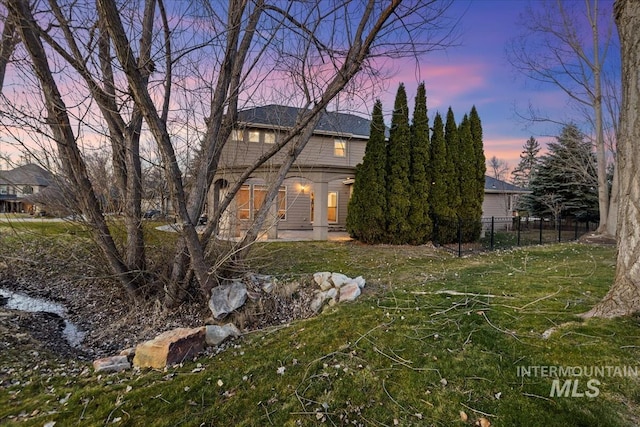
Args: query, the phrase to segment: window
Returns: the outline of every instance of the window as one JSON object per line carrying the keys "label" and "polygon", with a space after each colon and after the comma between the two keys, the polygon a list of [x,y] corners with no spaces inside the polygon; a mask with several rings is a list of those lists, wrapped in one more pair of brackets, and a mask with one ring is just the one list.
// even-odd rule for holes
{"label": "window", "polygon": [[278,195],[278,199],[277,203],[278,209],[278,218],[281,220],[286,220],[286,210],[287,206],[286,199],[286,188],[284,187],[280,187]]}
{"label": "window", "polygon": [[239,219],[250,219],[250,186],[244,184],[238,192],[236,198],[237,198],[238,216]]}
{"label": "window", "polygon": [[260,132],[257,130],[251,130],[248,132],[248,136],[249,142],[255,143],[259,143],[260,141]]}
{"label": "window", "polygon": [[267,144],[274,144],[275,142],[275,133],[273,132],[265,132],[264,135],[264,143]]}
{"label": "window", "polygon": [[243,130],[233,129],[231,135],[231,140],[233,141],[242,142],[243,140]]}
{"label": "window", "polygon": [[[244,185],[237,194],[238,218],[246,220],[254,218],[258,211],[263,205],[267,195],[268,187],[261,185]],[[278,210],[277,214],[279,219],[286,220],[286,187],[280,187],[277,198],[277,204]]]}
{"label": "window", "polygon": [[346,141],[344,140],[343,140],[338,139],[334,140],[334,156],[337,157],[345,157],[346,155]]}
{"label": "window", "polygon": [[22,190],[22,193],[25,195],[29,195],[33,194],[33,187],[28,185],[25,185]]}
{"label": "window", "polygon": [[327,216],[328,222],[337,222],[338,195],[338,192],[328,192],[328,205]]}
{"label": "window", "polygon": [[253,189],[253,215],[255,216],[264,203],[266,196],[267,191],[267,187],[263,186],[259,186],[255,185]]}
{"label": "window", "polygon": [[0,194],[4,195],[8,194],[7,186],[6,185],[2,185],[1,187],[0,185]]}
{"label": "window", "polygon": [[[337,222],[338,198],[338,192],[328,192],[327,209],[327,218],[328,222]],[[314,219],[315,197],[313,191],[310,195],[310,204],[311,210],[310,214],[311,222],[314,223]]]}

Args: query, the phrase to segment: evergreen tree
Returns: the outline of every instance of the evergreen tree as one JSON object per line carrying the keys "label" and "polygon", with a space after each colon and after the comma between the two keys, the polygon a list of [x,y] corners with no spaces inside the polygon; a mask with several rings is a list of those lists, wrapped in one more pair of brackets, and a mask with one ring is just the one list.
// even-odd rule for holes
{"label": "evergreen tree", "polygon": [[429,205],[428,201],[431,182],[427,174],[429,162],[429,126],[427,113],[426,94],[424,83],[420,83],[415,100],[414,114],[411,129],[411,160],[409,182],[410,180],[410,206],[409,223],[411,227],[411,234],[410,243],[417,244],[423,244],[430,240],[432,226],[429,214]]}
{"label": "evergreen tree", "polygon": [[443,177],[447,183],[447,193],[448,205],[450,209],[447,217],[438,217],[438,230],[439,234],[438,238],[440,243],[451,242],[457,240],[458,217],[461,203],[460,194],[460,183],[458,171],[460,166],[459,147],[460,143],[458,131],[453,112],[450,106],[446,118],[444,135],[446,150],[446,171]]}
{"label": "evergreen tree", "polygon": [[482,226],[483,204],[485,191],[486,167],[486,160],[484,152],[483,139],[483,133],[481,120],[475,106],[473,106],[470,112],[469,116],[471,136],[473,143],[473,149],[475,157],[475,197],[473,209],[473,216],[475,219],[475,227],[470,238],[475,241],[480,237]]}
{"label": "evergreen tree", "polygon": [[450,221],[455,221],[456,212],[451,207],[449,203],[449,186],[451,180],[449,176],[452,172],[452,168],[448,160],[447,148],[445,139],[444,124],[441,115],[437,113],[434,120],[430,146],[430,165],[428,173],[431,178],[431,188],[429,194],[429,201],[430,213],[433,225],[433,241],[439,243],[446,243],[452,241],[456,237],[451,232]]}
{"label": "evergreen tree", "polygon": [[512,172],[512,182],[513,184],[523,188],[528,188],[531,175],[535,170],[538,164],[538,155],[540,151],[540,146],[537,140],[532,135],[524,144],[522,153],[520,155],[520,160],[517,166]]}
{"label": "evergreen tree", "polygon": [[400,84],[396,96],[389,137],[387,165],[387,230],[389,243],[396,244],[403,244],[409,242],[411,227],[408,219],[410,207],[410,197],[409,193],[410,183],[409,179],[410,157],[410,145],[411,133],[409,123],[408,105],[406,91],[404,85]]}
{"label": "evergreen tree", "polygon": [[585,140],[583,135],[576,126],[571,124],[564,126],[556,141],[548,144],[548,154],[540,158],[540,162],[530,181],[530,187],[532,191],[529,208],[532,214],[539,216],[552,216],[573,217],[579,220],[593,220],[598,218],[597,174],[595,166],[596,162],[591,143]]}
{"label": "evergreen tree", "polygon": [[445,125],[445,141],[447,153],[447,164],[448,170],[446,175],[448,182],[449,204],[453,211],[454,215],[458,215],[461,203],[460,194],[460,189],[459,176],[458,172],[460,167],[460,140],[454,114],[450,106],[447,113]]}
{"label": "evergreen tree", "polygon": [[387,152],[384,121],[381,102],[377,100],[373,108],[369,139],[366,146],[363,162],[357,167],[352,197],[349,201],[347,219],[347,230],[352,237],[365,243],[382,243],[386,236],[386,174]]}
{"label": "evergreen tree", "polygon": [[458,215],[462,223],[462,237],[463,241],[472,241],[476,239],[477,225],[479,219],[477,209],[478,202],[477,169],[475,149],[471,131],[471,124],[467,114],[462,119],[459,129],[459,143],[458,164],[457,169],[460,197],[460,205],[458,211]]}
{"label": "evergreen tree", "polygon": [[[524,144],[522,153],[520,155],[520,161],[512,173],[512,180],[513,184],[529,190],[532,179],[537,172],[540,160],[538,156],[541,148],[537,140],[532,135]],[[530,208],[535,204],[534,199],[532,194],[524,194],[517,199],[516,204],[516,209],[521,210],[528,210],[531,214]]]}

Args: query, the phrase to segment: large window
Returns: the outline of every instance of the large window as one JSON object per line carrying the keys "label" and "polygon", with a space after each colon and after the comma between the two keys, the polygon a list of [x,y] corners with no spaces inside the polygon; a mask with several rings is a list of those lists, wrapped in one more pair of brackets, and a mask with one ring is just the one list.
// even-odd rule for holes
{"label": "large window", "polygon": [[231,140],[234,141],[242,142],[244,138],[243,132],[242,130],[234,129],[233,129],[231,133]]}
{"label": "large window", "polygon": [[250,219],[250,211],[251,213],[250,206],[250,185],[243,185],[236,195],[238,210],[238,218],[246,220]]}
{"label": "large window", "polygon": [[[253,219],[264,203],[268,189],[268,187],[263,185],[244,185],[238,193],[237,197],[238,211],[238,218],[247,220]],[[286,220],[286,209],[287,205],[286,198],[286,187],[280,187],[277,198],[278,216],[279,220]]]}
{"label": "large window", "polygon": [[335,139],[334,142],[334,156],[337,157],[345,157],[346,155],[346,141],[341,139]]}

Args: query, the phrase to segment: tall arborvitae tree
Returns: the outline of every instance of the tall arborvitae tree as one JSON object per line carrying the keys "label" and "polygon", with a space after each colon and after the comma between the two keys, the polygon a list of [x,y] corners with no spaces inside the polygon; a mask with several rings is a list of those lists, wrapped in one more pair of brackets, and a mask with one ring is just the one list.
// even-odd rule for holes
{"label": "tall arborvitae tree", "polygon": [[460,205],[458,211],[458,215],[462,223],[462,237],[463,241],[471,241],[475,239],[477,215],[478,194],[476,173],[477,167],[469,117],[465,114],[461,122],[458,133],[460,142],[459,147],[457,169],[460,197]]}
{"label": "tall arborvitae tree", "polygon": [[410,206],[409,188],[410,146],[411,133],[409,123],[408,105],[406,91],[404,85],[400,84],[396,96],[389,137],[387,165],[387,224],[388,242],[395,244],[408,243],[411,229],[408,219]]}
{"label": "tall arborvitae tree", "polygon": [[445,243],[451,241],[454,237],[451,233],[450,221],[455,217],[456,213],[450,205],[449,196],[449,192],[450,180],[449,176],[452,172],[452,168],[448,160],[447,148],[445,140],[444,123],[440,114],[438,112],[434,118],[433,129],[430,145],[430,166],[427,172],[431,178],[431,188],[429,194],[429,201],[430,213],[433,225],[432,240],[437,243]]}
{"label": "tall arborvitae tree", "polygon": [[381,103],[378,99],[373,109],[369,140],[368,140],[363,161],[357,168],[352,197],[348,204],[347,229],[351,237],[366,243],[382,243],[386,236],[386,214],[387,210],[386,193],[386,175],[387,153],[385,127]]}
{"label": "tall arborvitae tree", "polygon": [[480,236],[482,224],[483,207],[486,169],[486,158],[484,152],[482,123],[475,106],[473,106],[470,112],[469,116],[471,136],[473,144],[473,148],[475,159],[475,187],[476,195],[474,208],[475,228],[473,232],[472,240],[477,240]]}
{"label": "tall arborvitae tree", "polygon": [[409,221],[411,228],[411,237],[409,243],[416,244],[423,244],[430,240],[432,228],[431,220],[429,214],[429,192],[431,181],[427,173],[429,162],[429,125],[427,113],[426,94],[424,83],[420,83],[415,100],[414,114],[411,129],[411,160],[409,182],[410,180],[410,208]]}
{"label": "tall arborvitae tree", "polygon": [[528,188],[531,176],[535,170],[539,162],[538,155],[541,149],[537,140],[532,135],[524,144],[522,153],[520,155],[520,160],[517,166],[512,172],[512,182],[513,184],[523,188]]}
{"label": "tall arborvitae tree", "polygon": [[452,211],[452,216],[445,218],[440,218],[440,233],[444,232],[443,227],[450,228],[445,235],[450,236],[445,240],[455,240],[459,210],[461,205],[459,175],[458,172],[460,166],[459,147],[460,143],[459,134],[452,109],[449,107],[446,118],[444,135],[447,155],[447,171],[445,177],[447,181],[448,200],[449,206]]}

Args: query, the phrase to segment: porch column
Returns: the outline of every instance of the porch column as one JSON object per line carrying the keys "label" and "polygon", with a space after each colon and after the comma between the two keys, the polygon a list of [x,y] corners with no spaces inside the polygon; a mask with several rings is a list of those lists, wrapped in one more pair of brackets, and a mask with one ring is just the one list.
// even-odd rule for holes
{"label": "porch column", "polygon": [[314,192],[314,210],[313,233],[313,240],[328,240],[328,182],[315,182],[313,186]]}

